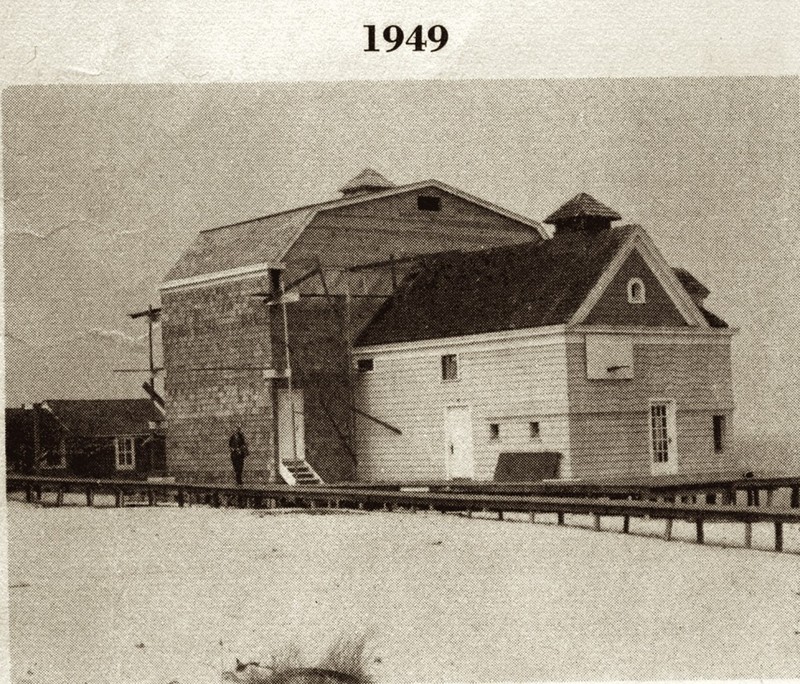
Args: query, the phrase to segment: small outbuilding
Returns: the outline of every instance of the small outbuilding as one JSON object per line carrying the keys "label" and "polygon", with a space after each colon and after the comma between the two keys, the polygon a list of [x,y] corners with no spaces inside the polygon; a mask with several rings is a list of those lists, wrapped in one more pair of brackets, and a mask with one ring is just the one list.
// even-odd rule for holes
{"label": "small outbuilding", "polygon": [[366,415],[379,416],[384,425],[360,416],[356,425],[359,479],[385,481],[441,480],[450,478],[524,480],[720,473],[735,468],[731,441],[733,410],[731,339],[735,331],[703,306],[709,290],[685,270],[671,268],[645,230],[637,225],[612,226],[620,214],[587,195],[581,193],[544,220],[555,227],[552,239],[429,257],[406,278],[360,333],[353,350],[357,405]]}
{"label": "small outbuilding", "polygon": [[72,400],[49,400],[16,408],[6,408],[6,445],[7,467],[18,472],[101,477],[141,478],[164,473],[166,468],[164,444],[164,414],[150,399],[76,399]]}

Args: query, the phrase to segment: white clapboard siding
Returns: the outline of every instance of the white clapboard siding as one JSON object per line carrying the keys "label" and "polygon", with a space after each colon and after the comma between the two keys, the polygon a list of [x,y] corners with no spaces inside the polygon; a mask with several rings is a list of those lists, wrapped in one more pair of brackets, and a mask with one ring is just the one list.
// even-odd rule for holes
{"label": "white clapboard siding", "polygon": [[[733,425],[733,395],[729,344],[699,342],[689,345],[638,343],[634,340],[634,378],[626,381],[613,380],[599,381],[587,379],[584,344],[568,344],[571,460],[575,477],[587,478],[598,476],[650,475],[649,434],[649,400],[654,399],[673,399],[676,403],[678,473],[719,472],[735,468],[732,439]],[[722,453],[715,453],[713,441],[713,415],[725,415],[728,446]]]}
{"label": "white clapboard siding", "polygon": [[[568,470],[569,438],[567,410],[566,344],[552,339],[545,345],[520,347],[513,340],[488,350],[484,344],[458,346],[459,380],[441,381],[441,355],[455,352],[445,345],[410,353],[411,346],[400,351],[371,354],[375,370],[358,376],[357,402],[364,411],[399,428],[404,434],[398,435],[362,417],[357,422],[356,437],[360,479],[387,480],[440,479],[447,476],[444,425],[447,406],[465,405],[471,408],[476,479],[492,480],[499,451],[558,451],[564,454],[565,469]],[[541,439],[531,440],[529,426],[530,421],[540,422]],[[489,422],[500,424],[501,437],[499,441],[490,440]]]}

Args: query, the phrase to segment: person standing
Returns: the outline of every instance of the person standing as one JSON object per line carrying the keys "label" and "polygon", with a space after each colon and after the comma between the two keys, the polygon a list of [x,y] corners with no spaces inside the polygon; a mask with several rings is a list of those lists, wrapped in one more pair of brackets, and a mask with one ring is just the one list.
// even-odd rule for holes
{"label": "person standing", "polygon": [[237,485],[243,485],[242,479],[244,462],[248,454],[248,449],[245,437],[242,431],[241,426],[237,426],[236,430],[231,436],[229,440],[229,444],[234,472]]}

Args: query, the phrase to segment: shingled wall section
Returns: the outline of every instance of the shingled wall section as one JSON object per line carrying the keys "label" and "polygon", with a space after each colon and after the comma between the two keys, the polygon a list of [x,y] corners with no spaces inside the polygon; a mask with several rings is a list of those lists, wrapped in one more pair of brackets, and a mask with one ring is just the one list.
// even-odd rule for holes
{"label": "shingled wall section", "polygon": [[269,278],[265,277],[162,292],[162,333],[164,344],[166,407],[168,420],[167,449],[169,473],[187,480],[233,482],[232,468],[227,440],[237,425],[241,425],[249,445],[249,457],[245,463],[244,482],[260,482],[274,480],[272,384],[264,380],[261,368],[271,367],[272,358],[270,324],[270,313],[262,300],[251,297],[250,293],[270,289]]}

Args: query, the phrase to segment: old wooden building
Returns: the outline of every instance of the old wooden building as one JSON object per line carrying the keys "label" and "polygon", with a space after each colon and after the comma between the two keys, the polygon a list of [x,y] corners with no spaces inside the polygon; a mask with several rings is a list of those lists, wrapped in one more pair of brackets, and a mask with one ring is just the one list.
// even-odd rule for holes
{"label": "old wooden building", "polygon": [[456,478],[523,480],[710,473],[729,471],[735,467],[731,442],[733,403],[730,344],[733,330],[702,305],[709,291],[685,270],[671,269],[643,227],[633,225],[611,226],[621,216],[584,193],[574,198],[546,219],[555,228],[552,239],[433,257],[413,271],[360,334],[354,350],[358,405],[398,431],[359,417],[356,433],[361,478],[368,480],[422,480]]}
{"label": "old wooden building", "polygon": [[142,478],[153,475],[163,475],[166,469],[163,426],[164,416],[159,407],[149,399],[56,399],[6,409],[6,459],[8,468],[17,472],[55,474],[97,477]]}
{"label": "old wooden building", "polygon": [[170,473],[187,479],[228,480],[232,478],[227,438],[240,425],[250,447],[243,474],[246,482],[320,477],[329,482],[351,479],[359,474],[361,455],[356,447],[355,387],[350,348],[361,329],[414,265],[416,256],[451,250],[479,250],[495,246],[538,243],[548,236],[540,224],[433,179],[397,187],[378,173],[367,169],[342,187],[340,198],[201,232],[161,284],[168,464]]}

